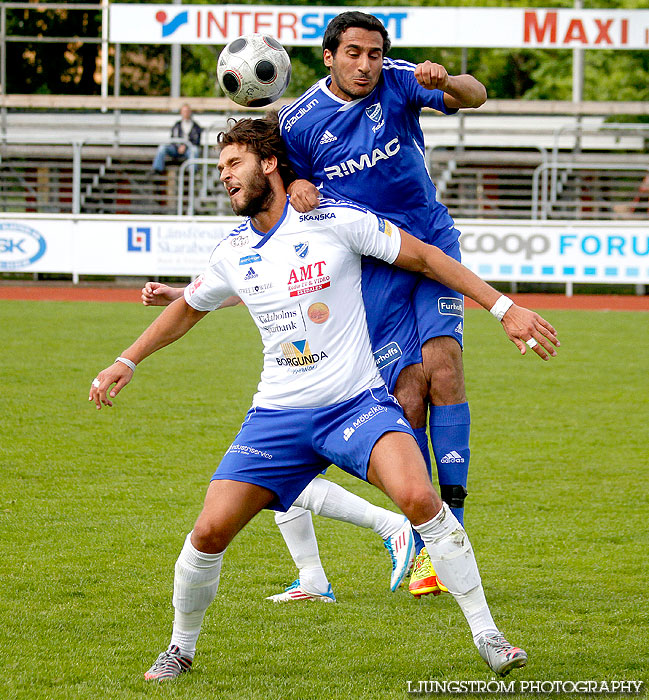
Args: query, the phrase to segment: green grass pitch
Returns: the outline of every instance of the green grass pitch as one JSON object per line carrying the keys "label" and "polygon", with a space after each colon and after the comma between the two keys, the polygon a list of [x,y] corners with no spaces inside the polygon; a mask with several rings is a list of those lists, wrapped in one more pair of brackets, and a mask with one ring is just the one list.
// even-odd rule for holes
{"label": "green grass pitch", "polygon": [[[263,599],[294,580],[294,568],[269,512],[261,513],[236,539],[225,556],[220,592],[207,614],[193,672],[164,687],[144,683],[143,673],[170,639],[173,564],[199,510],[210,475],[238,429],[256,386],[261,363],[259,338],[243,307],[211,314],[184,339],[144,362],[113,408],[98,412],[86,401],[90,382],[151,320],[157,312],[137,305],[0,301],[0,650],[0,698],[37,700],[166,698],[295,700],[407,698],[407,681],[492,679],[473,646],[462,615],[450,596],[415,601],[405,590],[389,593],[389,558],[375,534],[316,518],[322,558],[340,603],[274,606]],[[481,311],[467,311],[465,364],[473,423],[467,523],[494,616],[511,641],[529,650],[529,666],[516,675],[519,680],[640,680],[648,682],[649,646],[647,601],[649,458],[649,317],[642,313],[546,312],[563,341],[559,357],[545,364],[533,356],[520,358],[493,318]],[[376,503],[389,505],[378,491],[332,468],[330,477]]]}

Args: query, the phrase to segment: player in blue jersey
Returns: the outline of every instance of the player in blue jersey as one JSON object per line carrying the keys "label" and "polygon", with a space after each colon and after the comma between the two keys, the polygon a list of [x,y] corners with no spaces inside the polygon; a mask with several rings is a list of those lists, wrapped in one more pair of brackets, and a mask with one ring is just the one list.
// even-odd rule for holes
{"label": "player in blue jersey", "polygon": [[[408,62],[385,58],[391,44],[386,30],[376,17],[355,11],[340,14],[329,23],[323,39],[323,59],[331,74],[318,82],[293,103],[280,111],[280,128],[298,179],[288,188],[293,206],[305,213],[317,204],[319,195],[348,199],[363,204],[379,215],[386,216],[421,240],[432,243],[459,261],[460,257],[459,234],[445,206],[436,200],[436,190],[426,169],[424,140],[418,117],[425,106],[446,114],[481,105],[486,99],[486,89],[470,75],[450,76],[442,66],[427,61],[416,66]],[[363,291],[371,339],[377,363],[388,386],[402,404],[430,470],[430,460],[426,430],[427,416],[442,496],[462,523],[468,473],[470,416],[465,391],[462,360],[463,297],[449,287],[373,260],[363,261]],[[410,584],[410,591],[417,596],[440,590],[425,550],[418,553]]]}
{"label": "player in blue jersey", "polygon": [[[286,164],[279,132],[272,121],[243,119],[220,137],[219,170],[235,213],[248,217],[214,248],[207,271],[186,288],[184,295],[166,308],[142,335],[92,381],[89,399],[98,408],[108,405],[131,380],[137,364],[159,349],[179,339],[209,312],[238,296],[246,305],[262,336],[264,361],[258,390],[241,429],[212,477],[202,510],[176,561],[173,598],[175,613],[171,643],[145,675],[147,680],[166,681],[191,669],[204,614],[217,593],[224,551],[239,531],[263,508],[287,509],[309,482],[331,462],[382,489],[401,509],[424,540],[438,572],[465,615],[481,657],[494,672],[503,675],[527,662],[526,652],[508,643],[495,625],[487,604],[472,548],[464,529],[434,490],[412,433],[397,402],[388,393],[372,355],[361,292],[361,255],[374,256],[457,287],[500,318],[506,333],[524,355],[527,341],[534,339],[535,352],[545,360],[558,343],[553,327],[535,313],[519,307],[434,246],[426,245],[386,220],[354,204],[325,200],[315,216],[303,217],[289,204],[285,186]],[[297,320],[278,328],[268,326],[269,313]]]}

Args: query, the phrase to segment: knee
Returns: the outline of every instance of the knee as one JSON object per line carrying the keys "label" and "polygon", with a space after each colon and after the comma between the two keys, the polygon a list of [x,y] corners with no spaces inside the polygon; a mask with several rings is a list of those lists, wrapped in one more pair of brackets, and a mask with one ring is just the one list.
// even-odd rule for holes
{"label": "knee", "polygon": [[461,349],[453,339],[449,339],[452,344],[447,343],[440,346],[441,351],[431,354],[426,368],[430,393],[430,399],[433,405],[444,405],[464,403],[466,398]]}
{"label": "knee", "polygon": [[431,485],[421,486],[410,486],[402,496],[402,502],[399,504],[402,511],[413,525],[418,525],[430,520],[438,513],[442,506],[441,500]]}
{"label": "knee", "polygon": [[199,551],[207,553],[216,553],[224,551],[228,546],[234,535],[229,533],[227,528],[204,517],[199,516],[194,527],[191,538],[192,545]]}

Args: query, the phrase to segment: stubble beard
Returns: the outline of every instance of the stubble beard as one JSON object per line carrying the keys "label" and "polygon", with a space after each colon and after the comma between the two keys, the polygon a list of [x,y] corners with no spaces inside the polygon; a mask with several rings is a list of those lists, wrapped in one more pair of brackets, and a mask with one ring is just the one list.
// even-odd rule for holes
{"label": "stubble beard", "polygon": [[259,167],[255,172],[252,177],[248,187],[248,195],[245,201],[237,206],[232,202],[233,211],[236,215],[254,217],[260,213],[269,209],[274,199],[274,195],[268,180]]}

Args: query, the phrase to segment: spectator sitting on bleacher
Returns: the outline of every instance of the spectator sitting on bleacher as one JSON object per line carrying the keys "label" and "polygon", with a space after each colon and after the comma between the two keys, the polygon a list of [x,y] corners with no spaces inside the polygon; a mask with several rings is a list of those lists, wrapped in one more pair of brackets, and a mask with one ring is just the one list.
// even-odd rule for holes
{"label": "spectator sitting on bleacher", "polygon": [[[178,140],[171,143],[159,145],[152,167],[152,173],[163,173],[165,169],[166,158],[169,157],[173,159],[182,161],[188,158],[198,158],[200,154],[200,142],[202,129],[192,117],[191,107],[187,104],[183,104],[180,111],[181,119],[174,124],[171,130],[171,138]],[[184,143],[179,140],[183,139]]]}

